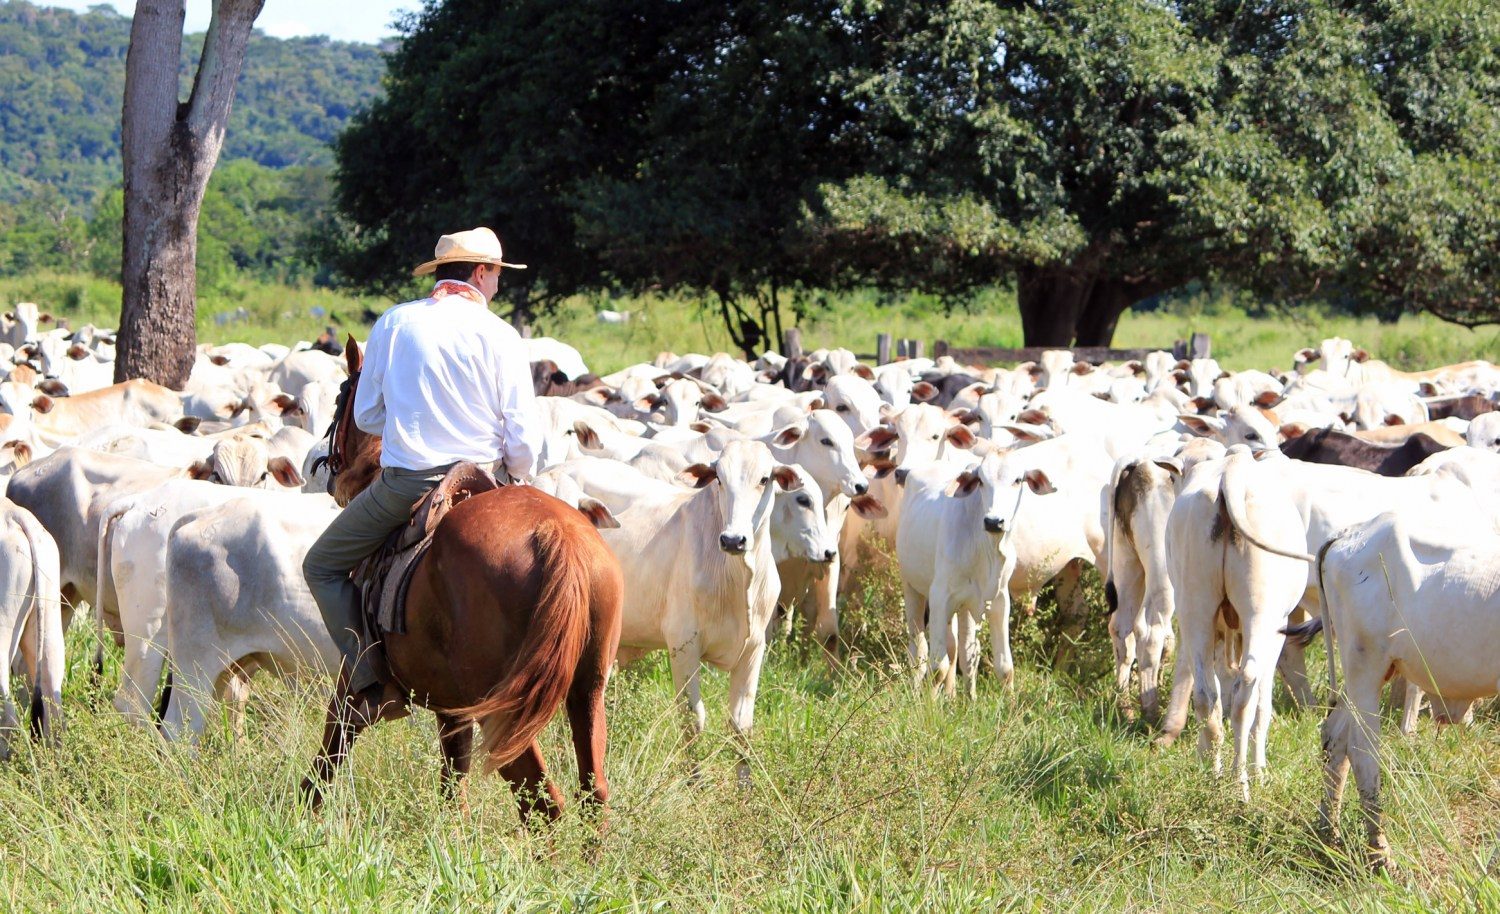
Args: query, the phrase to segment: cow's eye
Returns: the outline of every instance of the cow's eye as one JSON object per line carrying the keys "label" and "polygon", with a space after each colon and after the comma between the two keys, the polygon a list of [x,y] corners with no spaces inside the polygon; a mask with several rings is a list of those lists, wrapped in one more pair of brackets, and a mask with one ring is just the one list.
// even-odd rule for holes
{"label": "cow's eye", "polygon": [[939,440],[941,436],[937,434],[935,434],[931,436],[931,440],[935,441]]}
{"label": "cow's eye", "polygon": [[1246,434],[1247,440],[1256,441],[1261,440],[1261,436],[1256,432],[1253,431]]}
{"label": "cow's eye", "polygon": [[828,438],[823,438],[820,443],[825,446],[831,447],[834,446],[832,441]]}
{"label": "cow's eye", "polygon": [[571,436],[575,434],[575,431],[571,429],[565,430],[564,435],[567,436]]}
{"label": "cow's eye", "polygon": [[811,500],[807,495],[802,495],[797,497],[797,504],[802,507],[809,508],[812,506]]}
{"label": "cow's eye", "polygon": [[844,413],[848,411],[847,405],[840,404],[835,407],[836,412]]}
{"label": "cow's eye", "polygon": [[767,485],[770,481],[771,477],[769,475],[764,477],[760,480],[759,485],[763,486]]}
{"label": "cow's eye", "polygon": [[270,476],[269,471],[265,471],[261,476],[257,482],[265,482]]}

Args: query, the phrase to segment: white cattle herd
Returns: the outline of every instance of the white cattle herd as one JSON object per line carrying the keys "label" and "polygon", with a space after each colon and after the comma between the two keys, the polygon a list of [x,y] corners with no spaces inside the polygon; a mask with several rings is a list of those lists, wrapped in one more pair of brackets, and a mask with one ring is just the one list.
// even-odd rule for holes
{"label": "white cattle herd", "polygon": [[[693,734],[707,722],[698,682],[703,662],[729,672],[729,720],[736,739],[748,740],[766,644],[798,616],[838,665],[838,590],[864,539],[884,539],[898,560],[915,681],[952,695],[961,674],[972,697],[981,664],[979,625],[987,621],[994,674],[1011,684],[1010,609],[1056,578],[1083,619],[1080,566],[1090,563],[1105,577],[1120,692],[1138,680],[1142,711],[1168,745],[1195,712],[1201,750],[1217,771],[1225,710],[1234,740],[1232,775],[1245,798],[1265,761],[1273,678],[1279,668],[1298,701],[1313,701],[1301,650],[1319,628],[1340,661],[1330,664],[1334,708],[1324,723],[1328,790],[1320,821],[1332,833],[1347,769],[1357,777],[1373,864],[1387,858],[1379,804],[1379,700],[1385,681],[1404,682],[1408,729],[1425,694],[1439,720],[1463,720],[1473,702],[1500,692],[1500,414],[1493,413],[1500,372],[1485,361],[1400,373],[1338,338],[1294,354],[1289,371],[1224,372],[1213,359],[1178,360],[1163,352],[1123,365],[1091,365],[1060,349],[1014,369],[966,367],[946,357],[867,366],[847,349],[819,350],[794,359],[665,354],[598,379],[569,345],[531,340],[545,439],[535,485],[586,510],[621,561],[627,580],[620,662],[664,648]],[[20,304],[0,321],[0,457],[6,482],[0,623],[0,753],[9,754],[20,721],[10,690],[12,666],[28,680],[34,730],[55,737],[60,720],[64,635],[76,607],[88,603],[102,634],[125,652],[115,707],[131,720],[150,725],[166,677],[160,729],[167,739],[197,739],[216,700],[224,703],[236,726],[254,671],[322,673],[337,655],[301,576],[302,555],[338,510],[312,471],[345,369],[340,357],[311,346],[201,346],[185,392],[138,381],[113,385],[113,334],[93,328],[44,330],[36,305]],[[1174,688],[1161,717],[1161,668],[1176,643]],[[1393,471],[1418,429],[1437,442]],[[1319,448],[1301,460],[1283,454],[1295,444]]]}

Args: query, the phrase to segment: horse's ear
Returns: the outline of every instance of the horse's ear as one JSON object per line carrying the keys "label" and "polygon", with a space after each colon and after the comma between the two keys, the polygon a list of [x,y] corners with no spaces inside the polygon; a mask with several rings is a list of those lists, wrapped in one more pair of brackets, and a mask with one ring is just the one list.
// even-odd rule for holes
{"label": "horse's ear", "polygon": [[594,498],[585,496],[578,500],[578,509],[591,523],[596,529],[615,529],[621,526],[618,520],[605,504]]}
{"label": "horse's ear", "polygon": [[354,374],[360,371],[362,367],[363,354],[353,335],[348,334],[344,353],[346,361],[346,366],[350,374]]}
{"label": "horse's ear", "polygon": [[716,467],[709,465],[698,463],[690,466],[681,471],[677,477],[678,481],[693,488],[703,488],[718,478]]}

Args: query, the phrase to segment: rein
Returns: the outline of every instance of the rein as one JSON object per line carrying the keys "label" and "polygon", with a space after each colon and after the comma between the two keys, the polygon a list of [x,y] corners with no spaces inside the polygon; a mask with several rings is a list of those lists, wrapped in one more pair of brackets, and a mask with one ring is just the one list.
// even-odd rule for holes
{"label": "rein", "polygon": [[351,409],[358,383],[360,372],[355,372],[350,374],[341,384],[337,396],[332,419],[324,436],[329,443],[328,455],[316,458],[312,467],[313,473],[326,464],[330,475],[329,487],[331,492],[333,479],[347,467],[347,445],[349,436],[348,413]]}

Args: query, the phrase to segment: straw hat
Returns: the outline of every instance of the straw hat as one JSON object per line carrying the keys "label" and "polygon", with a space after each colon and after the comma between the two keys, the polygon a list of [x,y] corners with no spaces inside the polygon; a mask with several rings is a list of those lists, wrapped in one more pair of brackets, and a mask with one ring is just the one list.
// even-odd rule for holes
{"label": "straw hat", "polygon": [[526,269],[526,265],[505,262],[502,258],[502,248],[499,239],[490,228],[482,227],[470,230],[441,236],[435,248],[434,259],[422,264],[413,270],[414,277],[430,274],[441,264],[457,262],[468,262],[498,265],[515,269]]}

